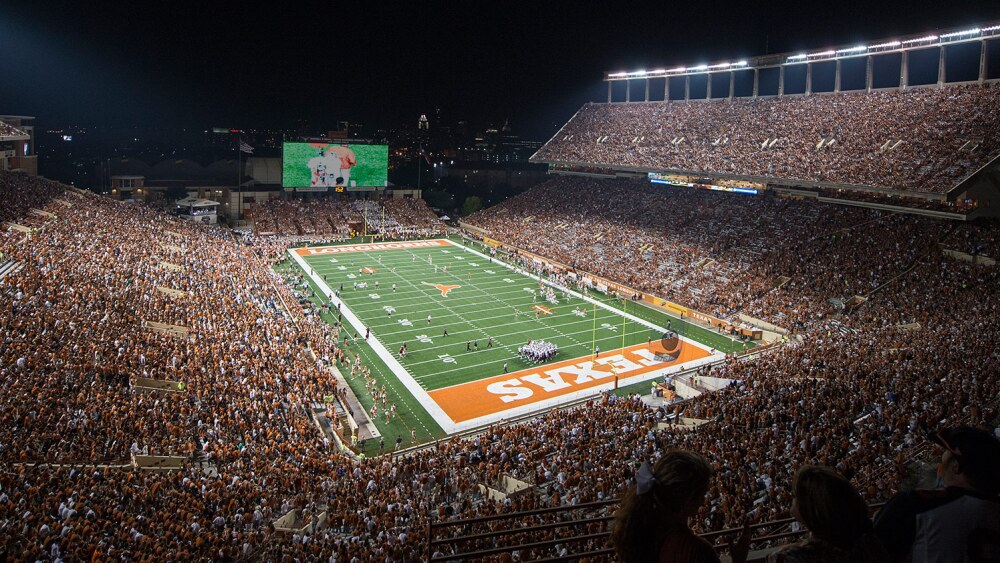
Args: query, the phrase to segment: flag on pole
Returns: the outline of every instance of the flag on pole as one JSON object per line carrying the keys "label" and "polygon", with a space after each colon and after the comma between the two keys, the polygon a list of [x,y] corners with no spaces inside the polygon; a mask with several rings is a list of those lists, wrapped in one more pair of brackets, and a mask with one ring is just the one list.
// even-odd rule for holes
{"label": "flag on pole", "polygon": [[254,148],[241,139],[239,142],[239,150],[244,153],[253,154]]}

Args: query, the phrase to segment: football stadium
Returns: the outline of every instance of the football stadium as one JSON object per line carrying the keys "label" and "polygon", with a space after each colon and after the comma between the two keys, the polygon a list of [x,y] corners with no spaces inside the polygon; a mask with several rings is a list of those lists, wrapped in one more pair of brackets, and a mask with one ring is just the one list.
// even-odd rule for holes
{"label": "football stadium", "polygon": [[[988,59],[998,43],[1000,24],[982,25],[713,64],[606,72],[607,98],[584,103],[530,159],[548,170],[543,182],[494,204],[446,221],[421,198],[394,196],[388,178],[392,146],[334,138],[283,142],[279,167],[281,198],[254,199],[239,177],[239,224],[216,225],[188,202],[191,221],[139,200],[124,200],[37,176],[30,117],[0,116],[0,422],[0,555],[6,561],[996,561],[1000,534],[1000,322],[1000,74]],[[909,65],[923,59],[939,72],[921,83]],[[960,77],[948,61],[958,50],[975,60]],[[881,84],[886,59],[896,83]]]}

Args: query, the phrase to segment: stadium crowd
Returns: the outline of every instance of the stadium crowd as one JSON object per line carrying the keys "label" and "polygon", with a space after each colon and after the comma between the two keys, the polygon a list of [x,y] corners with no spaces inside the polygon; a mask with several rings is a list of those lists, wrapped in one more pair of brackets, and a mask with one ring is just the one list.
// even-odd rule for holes
{"label": "stadium crowd", "polygon": [[871,92],[715,101],[587,104],[532,158],[540,161],[671,169],[699,173],[718,173],[883,187],[924,192],[945,192],[1000,153],[1000,142],[995,133],[1000,127],[1000,86],[988,84]]}
{"label": "stadium crowd", "polygon": [[329,199],[308,202],[296,201],[274,201],[263,203],[255,203],[251,208],[251,214],[257,232],[261,234],[294,235],[318,235],[322,236],[337,235],[347,238],[349,231],[348,219],[343,215],[347,210],[345,204]]}
{"label": "stadium crowd", "polygon": [[[479,224],[545,255],[625,283],[687,275],[705,258],[720,263],[719,270],[688,277],[686,294],[713,304],[711,295],[740,285],[760,260],[779,273],[794,263],[797,285],[781,298],[747,300],[762,307],[799,308],[800,335],[754,360],[732,359],[705,374],[735,380],[729,388],[691,401],[676,411],[650,409],[636,398],[608,397],[517,424],[498,424],[471,438],[454,437],[409,454],[356,459],[339,453],[310,420],[306,408],[338,390],[322,356],[354,357],[350,347],[338,344],[337,331],[305,312],[269,265],[281,242],[178,221],[154,210],[0,172],[0,193],[31,205],[53,213],[33,231],[0,238],[0,252],[25,266],[0,280],[0,370],[6,390],[0,397],[0,558],[11,561],[98,559],[157,560],[225,559],[365,561],[422,561],[427,519],[456,519],[613,498],[630,486],[639,464],[677,446],[703,453],[717,473],[693,524],[698,532],[788,515],[791,475],[802,463],[828,464],[852,480],[868,502],[886,498],[898,487],[910,458],[922,452],[924,430],[962,421],[997,429],[1000,382],[989,369],[1000,345],[998,278],[996,268],[955,261],[924,249],[936,241],[996,240],[995,226],[961,237],[947,223],[857,209],[684,191],[661,196],[629,185],[595,187],[555,181],[477,217]],[[212,464],[189,463],[180,471],[159,472],[120,467],[136,453],[186,456]],[[825,300],[828,287],[869,291],[869,299],[835,320]],[[536,485],[533,492],[501,501],[486,499],[480,486],[496,484],[506,474]],[[138,377],[186,383],[185,392],[158,394],[137,388]],[[305,532],[277,532],[271,521],[293,510]],[[708,421],[696,430],[667,423],[673,413]],[[159,332],[149,321],[183,327],[187,335]],[[519,549],[518,559],[561,552]],[[645,259],[639,247],[653,243],[655,260]],[[661,260],[676,269],[664,275],[652,267]],[[327,526],[308,527],[324,512]],[[733,278],[708,285],[721,271]],[[783,259],[774,247],[802,256]]]}
{"label": "stadium crowd", "polygon": [[262,235],[276,235],[297,237],[301,239],[326,238],[350,238],[352,232],[363,232],[367,221],[369,232],[393,237],[414,236],[431,236],[444,232],[444,226],[421,199],[403,198],[386,198],[377,202],[364,200],[347,202],[332,198],[320,198],[307,201],[275,201],[254,204],[251,210],[255,233]]}
{"label": "stadium crowd", "polygon": [[835,308],[828,298],[845,299],[871,292],[903,271],[954,227],[953,223],[866,209],[785,198],[749,196],[708,191],[658,187],[639,180],[618,181],[557,177],[501,204],[468,217],[467,221],[508,245],[546,257],[587,274],[593,274],[728,320],[742,313],[791,328],[801,328],[830,314]]}
{"label": "stadium crowd", "polygon": [[0,121],[0,137],[17,137],[26,136],[25,132],[5,122]]}
{"label": "stadium crowd", "polygon": [[65,186],[40,178],[19,173],[4,173],[3,180],[0,184],[0,199],[5,203],[0,208],[0,225],[12,220],[20,220],[23,225],[26,219],[30,221],[29,211],[41,207],[54,197],[60,194],[65,190]]}

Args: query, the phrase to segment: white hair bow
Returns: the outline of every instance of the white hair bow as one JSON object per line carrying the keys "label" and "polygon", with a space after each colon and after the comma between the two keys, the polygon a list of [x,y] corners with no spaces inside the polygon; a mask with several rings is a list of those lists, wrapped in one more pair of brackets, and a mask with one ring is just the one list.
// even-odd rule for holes
{"label": "white hair bow", "polygon": [[636,475],[637,487],[637,494],[642,495],[651,490],[656,481],[650,465],[648,461],[644,461],[640,467]]}

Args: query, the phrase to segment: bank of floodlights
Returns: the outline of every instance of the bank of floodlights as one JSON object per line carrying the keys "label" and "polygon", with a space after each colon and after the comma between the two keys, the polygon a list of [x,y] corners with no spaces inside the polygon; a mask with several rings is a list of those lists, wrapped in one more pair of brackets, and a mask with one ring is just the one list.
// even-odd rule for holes
{"label": "bank of floodlights", "polygon": [[[988,36],[997,35],[1000,30],[1000,25],[991,25],[984,27],[975,27],[963,30],[939,34],[930,34],[903,40],[892,40],[869,45],[860,45],[838,49],[830,49],[809,53],[801,53],[785,56],[779,64],[798,64],[888,53],[898,50],[942,46],[953,43],[974,40]],[[628,72],[622,71],[607,74],[607,80],[617,80],[640,79],[702,73],[728,72],[748,67],[746,59],[734,63],[726,62],[714,64],[700,64],[693,66],[680,66],[670,69],[640,70]]]}

